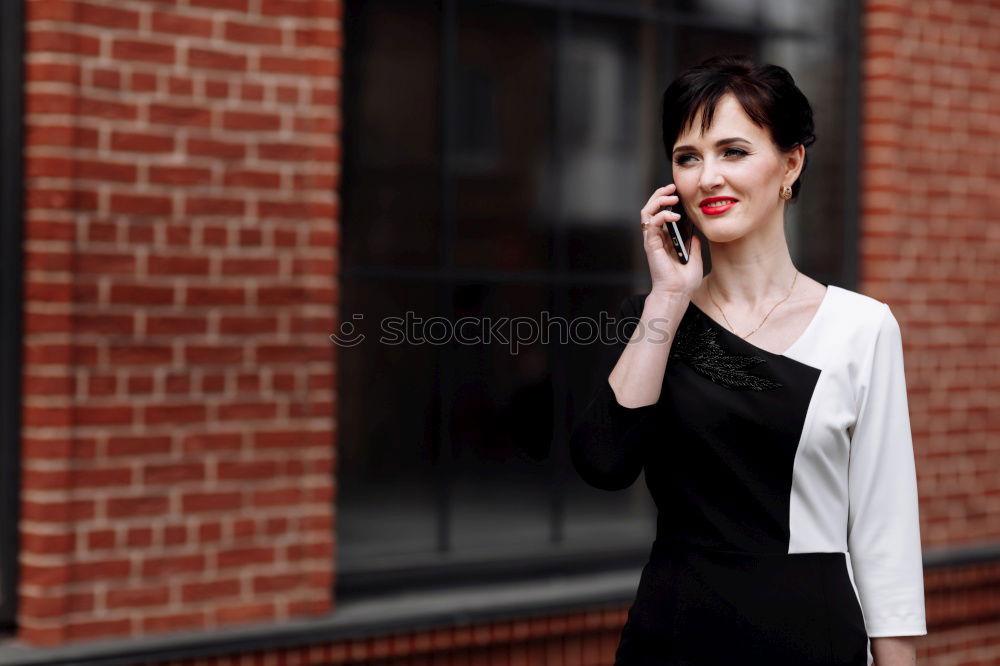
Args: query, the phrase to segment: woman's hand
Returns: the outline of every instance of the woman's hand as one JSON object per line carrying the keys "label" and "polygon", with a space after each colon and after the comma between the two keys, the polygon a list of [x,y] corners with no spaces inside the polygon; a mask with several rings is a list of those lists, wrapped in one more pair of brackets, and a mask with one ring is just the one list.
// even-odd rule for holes
{"label": "woman's hand", "polygon": [[644,246],[652,280],[652,293],[690,298],[703,279],[700,238],[693,233],[689,253],[690,258],[687,264],[682,264],[676,256],[668,231],[660,229],[665,222],[679,219],[680,215],[671,211],[659,210],[666,206],[672,206],[679,203],[679,198],[672,193],[677,189],[675,183],[656,189],[641,211],[641,220],[650,224],[644,232]]}

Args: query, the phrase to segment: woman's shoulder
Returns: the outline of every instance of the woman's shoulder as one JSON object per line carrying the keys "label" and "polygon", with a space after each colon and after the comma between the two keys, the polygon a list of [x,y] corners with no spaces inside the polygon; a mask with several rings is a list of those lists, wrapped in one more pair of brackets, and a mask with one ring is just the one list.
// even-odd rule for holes
{"label": "woman's shoulder", "polygon": [[879,340],[893,344],[899,342],[901,337],[900,326],[888,304],[878,299],[862,293],[830,284],[831,307],[828,311],[829,333],[844,346],[845,351],[853,355],[870,356]]}
{"label": "woman's shoulder", "polygon": [[831,284],[827,287],[831,301],[831,308],[839,319],[847,323],[869,329],[877,329],[884,325],[887,319],[894,319],[890,306],[885,302],[857,291]]}

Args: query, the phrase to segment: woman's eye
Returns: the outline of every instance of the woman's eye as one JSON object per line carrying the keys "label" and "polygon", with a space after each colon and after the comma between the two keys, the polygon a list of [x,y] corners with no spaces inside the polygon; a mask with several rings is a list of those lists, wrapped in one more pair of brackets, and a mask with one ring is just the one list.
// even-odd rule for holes
{"label": "woman's eye", "polygon": [[[723,157],[731,157],[737,159],[744,157],[751,154],[741,148],[726,148],[726,150],[722,152]],[[687,164],[695,159],[695,156],[690,153],[686,153],[683,155],[678,155],[674,162],[679,165]]]}

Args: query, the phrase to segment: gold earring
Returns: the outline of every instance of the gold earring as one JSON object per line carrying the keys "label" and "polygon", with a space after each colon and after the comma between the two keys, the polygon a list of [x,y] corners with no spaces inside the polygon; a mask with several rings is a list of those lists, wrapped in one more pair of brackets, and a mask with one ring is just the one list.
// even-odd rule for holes
{"label": "gold earring", "polygon": [[792,196],[792,188],[786,185],[782,187],[779,195],[782,200],[789,200]]}

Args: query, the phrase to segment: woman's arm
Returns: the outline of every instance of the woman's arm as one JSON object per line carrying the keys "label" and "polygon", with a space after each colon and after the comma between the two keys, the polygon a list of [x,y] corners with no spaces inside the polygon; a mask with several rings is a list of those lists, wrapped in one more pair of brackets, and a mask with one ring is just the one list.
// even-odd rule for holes
{"label": "woman's arm", "polygon": [[852,430],[848,474],[848,549],[868,634],[874,640],[881,637],[894,638],[926,634],[925,610],[917,483],[909,417],[900,327],[885,303],[880,305],[874,339],[857,371],[859,378],[859,414]]}
{"label": "woman's arm", "polygon": [[656,410],[673,335],[688,303],[682,299],[651,294],[637,305],[638,296],[626,298],[619,307],[618,320],[638,321],[634,328],[623,327],[622,336],[631,331],[628,345],[623,338],[615,343],[616,362],[609,374],[601,373],[596,391],[573,429],[570,439],[571,456],[575,469],[588,484],[606,490],[618,490],[630,487],[641,471],[644,458],[642,448],[656,428]]}
{"label": "woman's arm", "polygon": [[876,637],[871,639],[872,655],[874,659],[873,666],[916,666],[916,642],[913,636],[902,636],[900,637]]}
{"label": "woman's arm", "polygon": [[[640,316],[639,322],[632,333],[629,344],[624,346],[619,359],[608,378],[608,382],[613,389],[621,405],[632,408],[655,404],[659,398],[670,348],[681,318],[686,310],[689,300],[679,296],[673,297],[650,293],[645,299],[640,313],[631,312],[625,316]],[[632,309],[630,299],[626,299],[622,312]]]}

